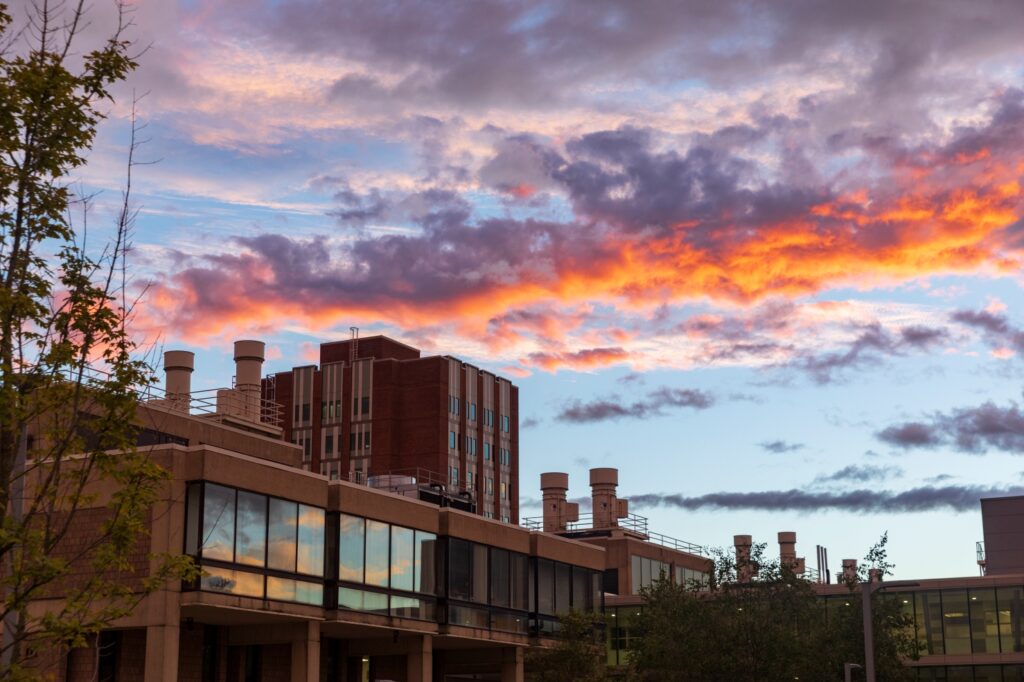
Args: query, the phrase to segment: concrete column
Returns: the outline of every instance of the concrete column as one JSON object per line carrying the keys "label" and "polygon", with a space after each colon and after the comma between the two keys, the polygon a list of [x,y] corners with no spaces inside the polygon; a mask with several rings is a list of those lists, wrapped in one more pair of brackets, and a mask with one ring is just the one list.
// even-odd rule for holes
{"label": "concrete column", "polygon": [[503,656],[501,674],[501,682],[524,682],[524,649],[521,647],[512,647],[503,651]]}
{"label": "concrete column", "polygon": [[410,642],[407,654],[407,682],[433,682],[433,652],[431,635],[413,636]]}
{"label": "concrete column", "polygon": [[298,633],[298,637],[292,641],[291,654],[291,682],[320,682],[320,626],[318,622],[311,621]]}
{"label": "concrete column", "polygon": [[178,678],[180,629],[177,622],[173,624],[147,626],[144,678],[144,682],[177,682]]}

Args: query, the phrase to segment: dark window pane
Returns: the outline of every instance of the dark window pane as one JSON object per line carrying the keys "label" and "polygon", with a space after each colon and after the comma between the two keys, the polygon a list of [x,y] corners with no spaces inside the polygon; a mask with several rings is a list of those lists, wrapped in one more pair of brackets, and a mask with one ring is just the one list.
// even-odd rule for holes
{"label": "dark window pane", "polygon": [[434,534],[422,531],[415,531],[415,560],[414,590],[421,593],[434,594],[436,590],[436,550],[437,540]]}
{"label": "dark window pane", "polygon": [[435,620],[435,606],[434,601],[404,596],[391,596],[391,615],[400,617],[417,619],[422,620]]}
{"label": "dark window pane", "polygon": [[527,611],[530,607],[528,601],[528,588],[527,583],[529,576],[529,572],[527,566],[528,559],[526,555],[515,553],[511,553],[510,580],[510,585],[511,589],[510,604],[511,608]]}
{"label": "dark window pane", "polygon": [[481,603],[487,603],[488,593],[487,589],[488,577],[488,548],[484,545],[472,543],[472,600]]}
{"label": "dark window pane", "polygon": [[568,564],[556,563],[555,576],[555,605],[557,614],[568,612],[571,608],[570,598],[571,582],[571,568]]}
{"label": "dark window pane", "polygon": [[966,590],[943,590],[942,595],[945,654],[969,654],[971,650],[971,637],[967,603],[968,599]]}
{"label": "dark window pane", "polygon": [[202,557],[227,561],[233,561],[233,556],[235,521],[235,489],[207,483],[205,487],[202,542]]}
{"label": "dark window pane", "polygon": [[1024,645],[1022,645],[1022,613],[1024,613],[1024,598],[1021,587],[1006,587],[997,589],[997,596],[999,615],[999,624],[1001,647],[1002,653],[1008,653],[1024,651]]}
{"label": "dark window pane", "polygon": [[584,569],[577,567],[572,567],[572,609],[580,611],[590,611],[592,607],[590,588],[589,572]]}
{"label": "dark window pane", "polygon": [[365,580],[366,584],[388,587],[389,574],[389,557],[390,539],[389,524],[371,520],[366,521],[366,565]]}
{"label": "dark window pane", "polygon": [[303,505],[299,505],[299,515],[297,571],[304,574],[322,576],[324,567],[324,531],[325,513],[323,509]]}
{"label": "dark window pane", "polygon": [[471,544],[467,541],[451,538],[449,542],[449,596],[456,599],[470,600],[472,593]]}
{"label": "dark window pane", "polygon": [[538,613],[546,615],[555,615],[555,573],[553,561],[540,559],[537,564],[537,593]]}
{"label": "dark window pane", "polygon": [[198,482],[188,485],[187,495],[186,514],[186,532],[185,553],[189,555],[195,555],[198,551],[200,532],[201,519],[200,518],[201,486]]}
{"label": "dark window pane", "polygon": [[969,603],[972,639],[972,653],[999,653],[998,611],[996,605],[995,589],[971,589],[969,595]]}
{"label": "dark window pane", "polygon": [[270,498],[269,507],[268,567],[273,569],[294,572],[296,567],[296,550],[298,507],[297,503],[274,498]]}
{"label": "dark window pane", "polygon": [[363,583],[365,522],[363,518],[342,514],[340,518],[339,565],[339,579]]}
{"label": "dark window pane", "polygon": [[236,551],[235,562],[242,564],[260,566],[265,565],[267,506],[267,497],[239,490],[237,494],[236,545]]}
{"label": "dark window pane", "polygon": [[490,558],[490,604],[497,606],[506,607],[510,606],[509,551],[500,549],[491,549]]}
{"label": "dark window pane", "polygon": [[915,595],[916,607],[916,617],[919,640],[922,646],[922,653],[927,653],[933,655],[939,655],[944,654],[942,628],[942,611],[938,592],[920,592]]}

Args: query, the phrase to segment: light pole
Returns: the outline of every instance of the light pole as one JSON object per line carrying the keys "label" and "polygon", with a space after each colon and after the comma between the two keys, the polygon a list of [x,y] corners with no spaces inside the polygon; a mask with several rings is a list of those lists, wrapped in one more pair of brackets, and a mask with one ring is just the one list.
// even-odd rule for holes
{"label": "light pole", "polygon": [[871,597],[873,593],[892,588],[913,587],[918,587],[920,583],[912,581],[897,581],[885,583],[880,582],[874,582],[870,581],[862,584],[863,616],[865,661],[864,669],[866,682],[876,682],[874,657],[873,624],[871,606]]}

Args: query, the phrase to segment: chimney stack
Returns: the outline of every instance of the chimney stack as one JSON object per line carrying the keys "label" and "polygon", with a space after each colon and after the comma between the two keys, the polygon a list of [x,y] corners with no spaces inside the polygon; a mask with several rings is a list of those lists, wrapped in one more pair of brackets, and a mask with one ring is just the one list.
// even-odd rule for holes
{"label": "chimney stack", "polygon": [[568,522],[579,521],[579,507],[577,503],[569,503],[566,499],[568,487],[568,474],[560,472],[541,473],[541,482],[543,513],[543,532],[560,532],[566,530]]}
{"label": "chimney stack", "polygon": [[240,416],[251,421],[260,422],[261,388],[262,366],[265,355],[265,345],[262,341],[252,340],[239,340],[234,343],[234,358],[236,365],[236,376],[235,387],[237,391],[241,410]]}
{"label": "chimney stack", "polygon": [[590,483],[592,491],[593,528],[613,528],[618,526],[618,519],[628,517],[628,500],[619,500],[616,496],[618,477],[618,470],[614,468],[591,468],[590,473]]}
{"label": "chimney stack", "polygon": [[794,574],[801,575],[805,572],[805,560],[796,556],[796,532],[778,532],[778,540],[780,551],[780,564],[792,570]]}
{"label": "chimney stack", "polygon": [[164,353],[165,385],[166,404],[172,409],[183,412],[189,412],[191,388],[191,374],[194,369],[194,352],[179,350],[171,350]]}
{"label": "chimney stack", "polygon": [[736,557],[737,575],[737,581],[741,583],[749,583],[754,573],[754,567],[751,561],[752,536],[748,535],[734,535],[734,544]]}
{"label": "chimney stack", "polygon": [[858,563],[856,559],[844,559],[842,562],[842,582],[853,583],[858,581]]}

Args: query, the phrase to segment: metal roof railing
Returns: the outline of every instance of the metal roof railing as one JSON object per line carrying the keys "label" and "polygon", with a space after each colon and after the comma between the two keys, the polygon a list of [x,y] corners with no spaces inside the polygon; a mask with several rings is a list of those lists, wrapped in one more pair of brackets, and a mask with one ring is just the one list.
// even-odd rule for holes
{"label": "metal roof railing", "polygon": [[[641,536],[649,542],[663,546],[667,548],[692,554],[703,557],[709,557],[706,548],[700,545],[655,532],[650,531],[648,517],[632,514],[617,520],[616,525],[611,527],[625,530]],[[594,514],[589,512],[580,514],[578,520],[566,524],[565,534],[610,529],[606,526],[600,527],[594,525]],[[543,531],[543,517],[526,517],[521,520],[520,525],[532,531]]]}

